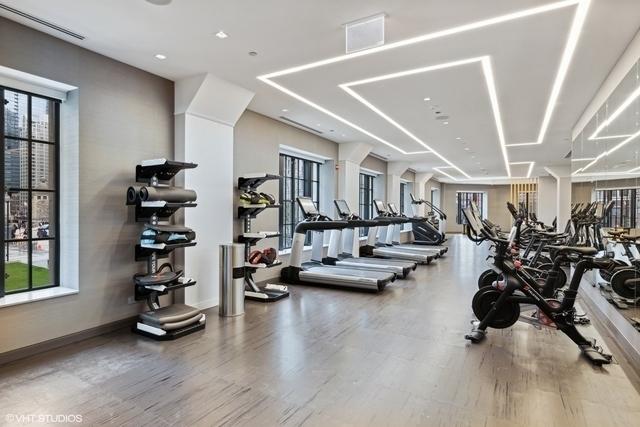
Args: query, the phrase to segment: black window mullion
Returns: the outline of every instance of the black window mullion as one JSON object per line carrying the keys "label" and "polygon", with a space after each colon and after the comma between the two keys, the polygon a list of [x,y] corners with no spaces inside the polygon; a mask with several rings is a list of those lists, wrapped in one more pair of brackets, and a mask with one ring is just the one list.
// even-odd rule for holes
{"label": "black window mullion", "polygon": [[[0,177],[0,184],[3,189],[3,197],[6,197],[7,194],[4,189],[5,187],[5,175],[4,171],[5,163],[5,125],[4,121],[5,113],[5,106],[4,102],[5,98],[5,93],[4,88],[0,87],[0,98],[2,101],[2,113],[0,116],[0,134],[2,137],[3,149],[2,154],[0,157],[3,167],[3,172]],[[9,245],[7,243],[0,245],[0,252],[1,263],[0,270],[0,276],[3,280],[2,285],[0,288],[0,298],[4,297],[5,293],[5,247]],[[5,211],[5,201],[4,198],[0,204],[0,215],[3,220],[3,225],[0,234],[2,237],[2,241],[5,242],[6,238],[5,234],[8,228],[7,215]],[[7,249],[7,255],[8,253],[8,246]]]}
{"label": "black window mullion", "polygon": [[27,124],[28,128],[27,131],[29,141],[27,142],[28,164],[28,188],[27,201],[28,205],[27,214],[27,227],[28,249],[28,289],[33,290],[33,276],[32,278],[33,265],[32,222],[33,213],[32,208],[32,197],[33,173],[34,175],[32,154],[33,145],[31,140],[33,136],[32,133],[32,96],[28,94],[27,113]]}

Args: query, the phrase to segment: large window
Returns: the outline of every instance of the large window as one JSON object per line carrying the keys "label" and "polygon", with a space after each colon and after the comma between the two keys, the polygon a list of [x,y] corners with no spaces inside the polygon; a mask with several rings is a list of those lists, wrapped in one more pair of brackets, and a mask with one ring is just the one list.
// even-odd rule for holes
{"label": "large window", "polygon": [[603,227],[614,227],[637,228],[639,225],[636,219],[640,218],[640,189],[632,189],[620,189],[596,190],[596,201],[601,202],[605,205],[611,201],[615,202],[608,214],[603,218]]}
{"label": "large window", "polygon": [[456,220],[457,224],[467,224],[466,219],[462,211],[473,202],[476,204],[480,213],[484,212],[483,207],[483,193],[479,192],[457,192],[457,215]]}
{"label": "large window", "polygon": [[405,215],[410,216],[410,215],[407,211],[406,201],[405,200],[407,196],[407,184],[401,181],[400,186],[400,213]]}
{"label": "large window", "polygon": [[302,196],[311,197],[318,207],[319,205],[319,181],[320,163],[283,154],[280,154],[280,175],[283,177],[280,184],[280,233],[279,246],[280,250],[284,249],[291,248],[296,224],[303,220],[302,214],[296,201],[297,197]]}
{"label": "large window", "polygon": [[[370,219],[374,217],[373,212],[374,184],[375,176],[361,173],[359,180],[359,214],[362,219]],[[368,228],[362,227],[360,229],[360,236],[365,236],[368,232]]]}
{"label": "large window", "polygon": [[5,168],[1,178],[4,191],[4,202],[0,211],[3,218],[1,254],[3,259],[2,268],[3,285],[0,289],[0,295],[15,293],[56,286],[59,284],[58,265],[59,246],[57,237],[59,204],[57,191],[59,187],[58,169],[59,137],[59,101],[7,88],[0,87],[4,111],[2,115],[0,128],[4,145],[2,163]]}

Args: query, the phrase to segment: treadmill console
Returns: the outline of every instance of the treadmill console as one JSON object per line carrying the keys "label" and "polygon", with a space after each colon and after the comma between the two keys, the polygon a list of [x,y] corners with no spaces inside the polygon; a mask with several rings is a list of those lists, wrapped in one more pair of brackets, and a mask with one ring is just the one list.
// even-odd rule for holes
{"label": "treadmill console", "polygon": [[398,215],[398,210],[394,203],[388,203],[387,206],[390,214],[391,213],[393,215]]}
{"label": "treadmill console", "polygon": [[305,218],[307,218],[319,216],[319,213],[313,201],[310,197],[297,197],[297,201],[299,206],[302,211]]}
{"label": "treadmill console", "polygon": [[345,200],[334,200],[335,205],[337,210],[340,217],[347,217],[351,215],[351,212],[347,203]]}
{"label": "treadmill console", "polygon": [[384,202],[380,200],[374,200],[373,202],[378,215],[382,215],[387,214],[387,211]]}

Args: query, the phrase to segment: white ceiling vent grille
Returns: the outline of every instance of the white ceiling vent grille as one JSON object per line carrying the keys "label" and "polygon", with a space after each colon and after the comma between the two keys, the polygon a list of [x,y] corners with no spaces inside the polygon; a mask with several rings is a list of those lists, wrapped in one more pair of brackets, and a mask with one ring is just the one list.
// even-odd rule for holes
{"label": "white ceiling vent grille", "polygon": [[364,18],[345,24],[345,35],[346,53],[363,50],[383,45],[385,41],[385,14],[382,13],[377,15]]}

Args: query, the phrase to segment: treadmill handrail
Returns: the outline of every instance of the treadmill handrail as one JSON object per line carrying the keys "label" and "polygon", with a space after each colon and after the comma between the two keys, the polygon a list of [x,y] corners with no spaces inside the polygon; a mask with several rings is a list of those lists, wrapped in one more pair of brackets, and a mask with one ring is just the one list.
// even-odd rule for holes
{"label": "treadmill handrail", "polygon": [[299,234],[303,234],[309,231],[336,230],[347,228],[349,227],[349,223],[346,221],[336,221],[332,220],[322,221],[311,221],[305,220],[298,223],[295,228],[295,233]]}

